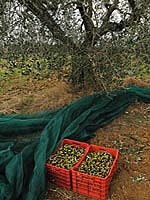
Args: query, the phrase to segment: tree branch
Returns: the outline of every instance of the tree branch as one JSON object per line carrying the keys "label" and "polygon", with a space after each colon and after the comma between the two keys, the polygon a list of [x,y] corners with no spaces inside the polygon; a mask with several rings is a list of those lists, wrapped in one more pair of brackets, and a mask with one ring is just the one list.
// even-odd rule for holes
{"label": "tree branch", "polygon": [[140,20],[139,11],[141,10],[138,9],[136,5],[135,0],[128,0],[130,6],[132,11],[131,16],[132,14],[132,20],[135,21],[139,21]]}
{"label": "tree branch", "polygon": [[122,19],[119,23],[115,22],[110,22],[109,20],[112,13],[115,9],[117,9],[118,0],[115,0],[113,5],[109,7],[105,16],[103,20],[103,22],[100,28],[98,29],[96,29],[96,35],[94,40],[94,44],[96,44],[99,38],[109,32],[117,32],[121,31],[125,28],[131,26],[136,21],[137,23],[140,19],[141,15],[142,14],[140,9],[137,9],[136,5],[134,0],[128,0],[130,6],[132,10],[132,12],[129,19],[123,20]]}
{"label": "tree branch", "polygon": [[136,7],[135,0],[128,0],[130,6],[133,11]]}
{"label": "tree branch", "polygon": [[[113,4],[108,7],[107,8],[107,12],[103,20],[103,24],[109,23],[107,22],[109,21],[111,14],[112,16],[113,11],[117,9],[117,6],[119,2],[117,1],[119,0],[115,0],[114,3],[115,4]],[[102,26],[103,26],[103,25],[102,24]]]}
{"label": "tree branch", "polygon": [[67,36],[66,35],[66,34],[61,28],[55,21],[51,15],[49,13],[47,9],[44,4],[40,2],[37,0],[34,1],[30,0],[18,0],[20,4],[21,4],[27,7],[29,11],[30,11],[36,16],[39,18],[43,25],[47,26],[47,27],[51,32],[54,37],[59,40],[66,45],[72,48],[75,48],[76,46],[72,38]]}
{"label": "tree branch", "polygon": [[92,0],[88,0],[86,5],[84,2],[84,1],[77,2],[77,7],[80,13],[81,17],[82,18],[86,33],[86,37],[84,43],[85,44],[92,44],[94,33],[94,24],[91,18],[92,18]]}

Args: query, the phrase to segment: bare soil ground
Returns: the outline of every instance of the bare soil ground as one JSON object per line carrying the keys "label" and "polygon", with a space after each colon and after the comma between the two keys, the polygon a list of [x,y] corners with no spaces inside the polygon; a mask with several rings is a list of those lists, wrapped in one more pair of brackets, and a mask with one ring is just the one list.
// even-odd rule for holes
{"label": "bare soil ground", "polygon": [[[90,143],[107,147],[116,148],[119,150],[119,158],[117,170],[111,183],[109,193],[107,200],[150,200],[150,126],[150,104],[136,103],[130,106],[123,115],[116,119],[110,124],[103,128],[97,130],[95,137],[89,141]],[[7,113],[29,113],[61,107],[68,104],[77,99],[83,96],[91,93],[91,91],[87,91],[73,92],[69,85],[64,82],[53,81],[51,80],[38,81],[20,78],[13,78],[7,81],[0,81],[0,112]],[[60,188],[54,185],[50,185],[44,200],[88,200],[92,199],[65,189]]]}

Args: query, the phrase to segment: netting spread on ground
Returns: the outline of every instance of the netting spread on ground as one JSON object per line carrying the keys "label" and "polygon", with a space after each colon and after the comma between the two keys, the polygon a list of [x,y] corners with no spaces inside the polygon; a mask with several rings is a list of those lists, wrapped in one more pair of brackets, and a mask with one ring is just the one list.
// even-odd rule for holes
{"label": "netting spread on ground", "polygon": [[49,156],[58,146],[64,138],[68,138],[81,141],[85,141],[94,136],[95,131],[99,128],[104,126],[123,113],[128,107],[128,106],[137,101],[141,101],[145,103],[150,103],[150,88],[143,88],[132,86],[131,87],[114,91],[109,93],[96,93],[82,98],[64,107],[55,110],[51,110],[30,114],[0,114],[0,200],[37,200],[42,198],[46,190],[45,162]]}

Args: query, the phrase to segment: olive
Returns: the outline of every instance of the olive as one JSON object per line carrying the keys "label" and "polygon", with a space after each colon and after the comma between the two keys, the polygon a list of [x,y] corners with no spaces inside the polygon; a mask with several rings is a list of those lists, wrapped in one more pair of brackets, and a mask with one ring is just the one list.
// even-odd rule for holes
{"label": "olive", "polygon": [[110,153],[106,152],[89,152],[85,159],[82,161],[81,165],[80,165],[78,170],[81,172],[91,174],[89,175],[99,176],[103,178],[107,176],[109,172],[112,165],[114,159],[112,155]]}
{"label": "olive", "polygon": [[69,169],[74,165],[76,164],[79,159],[83,154],[85,150],[85,149],[79,146],[74,146],[70,144],[65,144],[59,148],[59,150],[54,153],[54,154],[50,156],[47,162],[50,164],[57,166],[62,168]]}

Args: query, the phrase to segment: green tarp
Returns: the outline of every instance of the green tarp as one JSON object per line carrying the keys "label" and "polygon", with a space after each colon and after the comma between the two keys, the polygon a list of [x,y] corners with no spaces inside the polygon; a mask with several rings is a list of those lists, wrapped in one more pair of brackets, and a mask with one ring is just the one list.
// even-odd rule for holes
{"label": "green tarp", "polygon": [[132,86],[131,87],[114,91],[107,93],[108,92],[97,93],[84,97],[64,107],[55,110],[51,110],[30,114],[0,114],[0,200],[35,200],[42,199],[46,189],[46,176],[45,163],[50,154],[55,150],[63,139],[66,138],[82,141],[86,141],[92,137],[97,129],[106,125],[124,112],[128,107],[130,105],[138,101],[146,103],[150,103],[150,88],[143,88]]}

